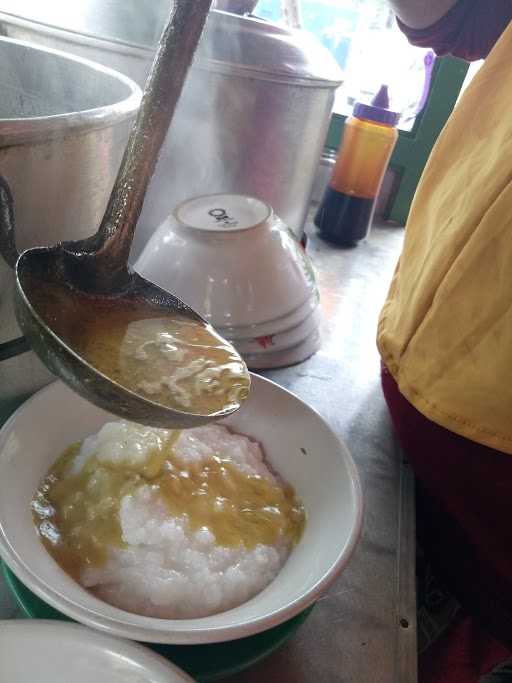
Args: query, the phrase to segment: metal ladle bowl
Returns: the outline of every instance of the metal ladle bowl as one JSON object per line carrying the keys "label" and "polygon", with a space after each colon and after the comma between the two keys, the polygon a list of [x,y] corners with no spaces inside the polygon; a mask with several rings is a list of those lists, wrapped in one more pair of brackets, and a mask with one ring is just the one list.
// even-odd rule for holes
{"label": "metal ladle bowl", "polygon": [[233,407],[217,413],[205,415],[179,411],[152,401],[122,386],[100,372],[65,343],[35,311],[27,283],[32,276],[66,287],[71,304],[80,295],[113,299],[124,305],[131,302],[146,305],[153,312],[167,315],[171,312],[206,325],[203,319],[179,299],[144,279],[128,268],[127,262],[136,225],[147,188],[204,26],[212,0],[175,0],[174,9],[164,30],[145,89],[139,113],[132,129],[122,163],[101,226],[96,234],[85,240],[61,243],[55,246],[28,249],[18,256],[15,245],[13,203],[7,183],[0,183],[0,251],[8,263],[15,268],[16,289],[15,296],[16,316],[21,329],[33,349],[47,367],[83,397],[102,408],[125,418],[153,426],[169,428],[184,428],[196,426],[221,418],[235,411]]}

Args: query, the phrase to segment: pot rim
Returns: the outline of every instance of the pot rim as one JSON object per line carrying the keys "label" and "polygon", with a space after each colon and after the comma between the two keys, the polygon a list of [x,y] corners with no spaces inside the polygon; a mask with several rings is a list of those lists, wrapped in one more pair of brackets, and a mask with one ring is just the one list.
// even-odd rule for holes
{"label": "pot rim", "polygon": [[[34,31],[36,26],[39,33],[49,35],[54,35],[64,42],[73,42],[70,37],[74,37],[83,47],[96,48],[109,52],[114,52],[141,60],[152,60],[156,48],[149,47],[140,43],[132,43],[115,38],[101,38],[85,32],[62,28],[36,20],[24,18],[10,12],[0,11],[0,20],[26,29]],[[200,56],[196,56],[191,66],[192,69],[201,69],[210,72],[256,79],[278,83],[291,86],[298,86],[320,89],[337,89],[343,82],[343,76],[336,79],[294,75],[288,71],[276,69],[271,70],[253,65],[243,65]],[[212,10],[223,19],[231,15],[227,12],[220,10]],[[250,18],[254,20],[263,21],[255,17]],[[272,26],[275,30],[280,27]]]}
{"label": "pot rim", "polygon": [[113,126],[134,116],[138,109],[142,96],[142,92],[139,86],[130,78],[114,70],[90,60],[58,50],[22,40],[0,36],[0,45],[6,43],[21,46],[28,49],[54,55],[62,59],[80,64],[94,71],[125,85],[127,90],[127,96],[123,99],[114,103],[80,111],[45,116],[14,118],[0,118],[0,147],[36,141],[42,141],[46,142],[53,139],[84,133],[94,130]]}

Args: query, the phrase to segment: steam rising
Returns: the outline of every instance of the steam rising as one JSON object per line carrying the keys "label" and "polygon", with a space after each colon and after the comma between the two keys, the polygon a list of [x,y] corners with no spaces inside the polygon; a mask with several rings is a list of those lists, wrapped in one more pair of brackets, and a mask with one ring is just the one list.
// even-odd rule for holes
{"label": "steam rising", "polygon": [[[138,258],[148,239],[179,203],[194,196],[212,193],[243,193],[265,200],[295,232],[299,233],[303,225],[314,176],[325,138],[336,82],[341,80],[339,69],[327,51],[317,42],[253,20],[242,19],[234,14],[216,11],[211,13],[148,192],[138,225],[131,254],[132,263]],[[102,63],[128,76],[143,86],[152,61],[155,47],[173,0],[0,0],[0,11],[12,13],[0,25],[8,35],[66,51]],[[215,0],[224,9],[252,11],[256,0]],[[52,77],[65,98],[76,84]],[[99,157],[97,183],[106,182]],[[296,81],[302,77],[303,68],[308,87],[300,87]],[[92,233],[101,221],[101,210],[91,228]],[[62,179],[67,180],[68,173],[64,164],[61,169]],[[283,75],[267,77],[276,70]],[[76,234],[67,234],[69,240],[80,236]]]}

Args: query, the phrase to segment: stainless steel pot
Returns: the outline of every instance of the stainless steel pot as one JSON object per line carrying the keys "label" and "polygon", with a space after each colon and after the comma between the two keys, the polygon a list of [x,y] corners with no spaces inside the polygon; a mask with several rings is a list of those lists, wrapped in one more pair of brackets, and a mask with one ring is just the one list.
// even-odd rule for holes
{"label": "stainless steel pot", "polygon": [[240,15],[252,13],[258,3],[258,0],[214,0],[212,7],[215,9]]}
{"label": "stainless steel pot", "polygon": [[322,201],[326,189],[329,182],[336,162],[337,152],[330,150],[324,150],[321,157],[317,170],[311,196],[311,203],[318,204]]}
{"label": "stainless steel pot", "polygon": [[[52,50],[0,37],[0,172],[13,194],[17,228],[17,245],[19,250],[34,246],[52,244],[60,240],[85,237],[95,231],[101,220],[122,157],[131,123],[140,102],[141,90],[133,81],[102,66]],[[20,335],[12,308],[13,273],[0,257],[0,409],[37,389],[52,378],[32,352],[27,352],[17,339]]]}
{"label": "stainless steel pot", "polygon": [[[214,10],[210,15],[195,63],[190,73],[139,222],[132,253],[135,260],[152,233],[178,203],[194,195],[221,192],[236,192],[258,196],[268,202],[297,235],[301,236],[318,162],[322,151],[336,88],[341,82],[341,72],[333,57],[315,38],[304,32],[292,31],[258,19]],[[74,0],[64,14],[61,0],[0,0],[0,26],[6,34],[32,40],[48,46],[57,47],[111,66],[142,84],[151,62],[154,44],[170,0]],[[252,4],[243,0],[245,10]]]}

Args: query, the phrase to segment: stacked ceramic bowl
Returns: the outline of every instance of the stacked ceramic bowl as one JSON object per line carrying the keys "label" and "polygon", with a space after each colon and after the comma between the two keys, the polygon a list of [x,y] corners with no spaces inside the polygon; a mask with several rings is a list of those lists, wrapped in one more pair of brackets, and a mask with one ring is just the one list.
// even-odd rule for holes
{"label": "stacked ceramic bowl", "polygon": [[234,344],[252,370],[290,365],[303,361],[319,349],[319,297],[311,264],[306,254],[292,233],[264,202],[251,197],[229,194],[219,194],[194,198],[181,204],[153,235],[135,265],[135,269],[144,277],[176,295],[200,313],[223,336]]}

